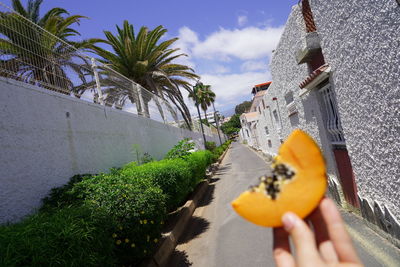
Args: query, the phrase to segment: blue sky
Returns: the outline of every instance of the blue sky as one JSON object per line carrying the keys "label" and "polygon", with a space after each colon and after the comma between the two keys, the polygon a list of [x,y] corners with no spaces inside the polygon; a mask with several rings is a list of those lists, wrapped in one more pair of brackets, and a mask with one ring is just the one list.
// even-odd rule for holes
{"label": "blue sky", "polygon": [[[81,32],[83,38],[103,37],[103,29],[115,32],[115,24],[121,25],[126,18],[138,30],[142,25],[151,28],[161,25],[168,29],[167,38],[177,37],[181,39],[175,44],[190,56],[180,61],[192,66],[205,84],[210,84],[217,95],[216,108],[222,111],[231,110],[237,104],[252,97],[250,93],[252,85],[271,80],[268,65],[272,51],[276,46],[292,6],[297,4],[298,0],[237,0],[229,1],[205,0],[201,1],[179,0],[162,0],[145,1],[123,0],[44,0],[43,11],[53,7],[62,7],[66,9],[72,14],[86,15],[89,19],[83,21],[77,29]],[[0,0],[9,6],[11,0]],[[28,1],[22,0],[23,4]]]}

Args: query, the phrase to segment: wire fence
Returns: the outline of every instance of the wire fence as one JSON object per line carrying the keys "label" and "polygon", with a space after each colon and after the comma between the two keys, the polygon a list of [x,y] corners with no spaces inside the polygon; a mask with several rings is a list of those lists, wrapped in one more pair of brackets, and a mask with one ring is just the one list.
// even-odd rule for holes
{"label": "wire fence", "polygon": [[31,21],[0,2],[0,77],[10,78],[33,85],[87,101],[125,111],[178,127],[183,127],[184,121],[177,108],[165,100],[107,66],[70,44]]}

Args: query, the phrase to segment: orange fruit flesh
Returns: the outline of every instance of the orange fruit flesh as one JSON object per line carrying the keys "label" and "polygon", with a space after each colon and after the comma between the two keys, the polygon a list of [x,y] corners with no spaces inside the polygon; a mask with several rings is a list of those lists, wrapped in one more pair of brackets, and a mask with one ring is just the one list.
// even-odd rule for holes
{"label": "orange fruit flesh", "polygon": [[257,225],[268,227],[278,227],[282,226],[281,218],[284,213],[290,211],[296,213],[299,217],[304,218],[314,210],[324,195],[327,187],[326,172],[326,167],[324,159],[318,146],[311,137],[301,130],[294,130],[285,142],[281,146],[278,154],[272,167],[282,164],[294,171],[294,175],[291,179],[284,181],[281,185],[280,191],[275,200],[270,197],[264,189],[266,187],[261,183],[255,190],[245,191],[236,199],[232,203],[234,210],[245,219]]}

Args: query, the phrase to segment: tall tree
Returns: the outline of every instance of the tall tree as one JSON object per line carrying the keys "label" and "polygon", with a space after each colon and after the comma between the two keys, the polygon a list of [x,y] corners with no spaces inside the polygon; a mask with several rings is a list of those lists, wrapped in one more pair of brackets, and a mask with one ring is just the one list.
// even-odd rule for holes
{"label": "tall tree", "polygon": [[205,120],[208,121],[207,116],[207,111],[208,107],[210,107],[215,100],[216,95],[215,94],[212,90],[211,92],[211,86],[209,85],[205,85],[201,83],[200,84],[200,88],[199,88],[197,96],[200,103],[201,108],[203,111],[205,116]]}
{"label": "tall tree", "polygon": [[[0,50],[3,56],[0,62],[0,75],[20,80],[54,90],[67,94],[75,91],[76,86],[80,86],[86,82],[86,76],[88,73],[83,65],[87,65],[86,59],[77,52],[77,49],[87,47],[88,41],[78,42],[73,42],[69,38],[80,34],[72,26],[79,23],[81,19],[86,17],[79,15],[74,15],[70,16],[66,10],[61,8],[54,8],[50,10],[42,17],[40,15],[40,7],[43,0],[29,0],[26,7],[21,4],[20,0],[12,0],[12,6],[16,12],[0,12]],[[74,82],[69,72],[75,74]],[[82,84],[76,85],[78,79]]]}
{"label": "tall tree", "polygon": [[[174,63],[174,60],[187,55],[177,53],[180,48],[170,48],[179,38],[168,39],[170,40],[160,41],[167,31],[163,26],[159,26],[150,31],[147,27],[141,27],[138,33],[136,34],[133,27],[128,21],[124,21],[122,29],[117,25],[117,34],[115,35],[108,31],[104,31],[106,39],[95,39],[94,42],[104,43],[110,45],[113,51],[111,52],[96,45],[92,45],[92,50],[101,57],[100,61],[114,70],[129,78],[163,99],[167,98],[178,108],[187,124],[190,128],[191,119],[189,111],[184,101],[180,88],[181,87],[191,92],[189,81],[199,78],[190,67],[180,64]],[[137,102],[134,90],[112,90],[106,95],[114,101],[125,101],[128,97],[132,102],[136,102],[139,111],[147,113],[148,106],[147,105],[149,100],[144,99],[144,108],[140,107]]]}
{"label": "tall tree", "polygon": [[250,101],[246,101],[242,102],[242,103],[235,106],[235,114],[237,114],[241,115],[243,113],[248,112],[251,106],[252,102]]}

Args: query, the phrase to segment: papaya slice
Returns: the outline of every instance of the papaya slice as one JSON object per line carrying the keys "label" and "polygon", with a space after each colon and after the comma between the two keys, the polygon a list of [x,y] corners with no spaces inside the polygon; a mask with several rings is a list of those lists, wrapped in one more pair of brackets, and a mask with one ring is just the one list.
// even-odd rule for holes
{"label": "papaya slice", "polygon": [[316,142],[307,134],[301,130],[297,129],[291,133],[287,139],[281,146],[277,155],[274,159],[272,165],[272,175],[260,177],[260,181],[258,185],[252,187],[247,191],[243,192],[240,196],[231,203],[234,210],[245,219],[257,225],[268,227],[282,227],[281,218],[285,212],[290,211],[296,213],[299,217],[304,218],[314,210],[324,195],[327,187],[326,170],[326,165],[322,154]]}

